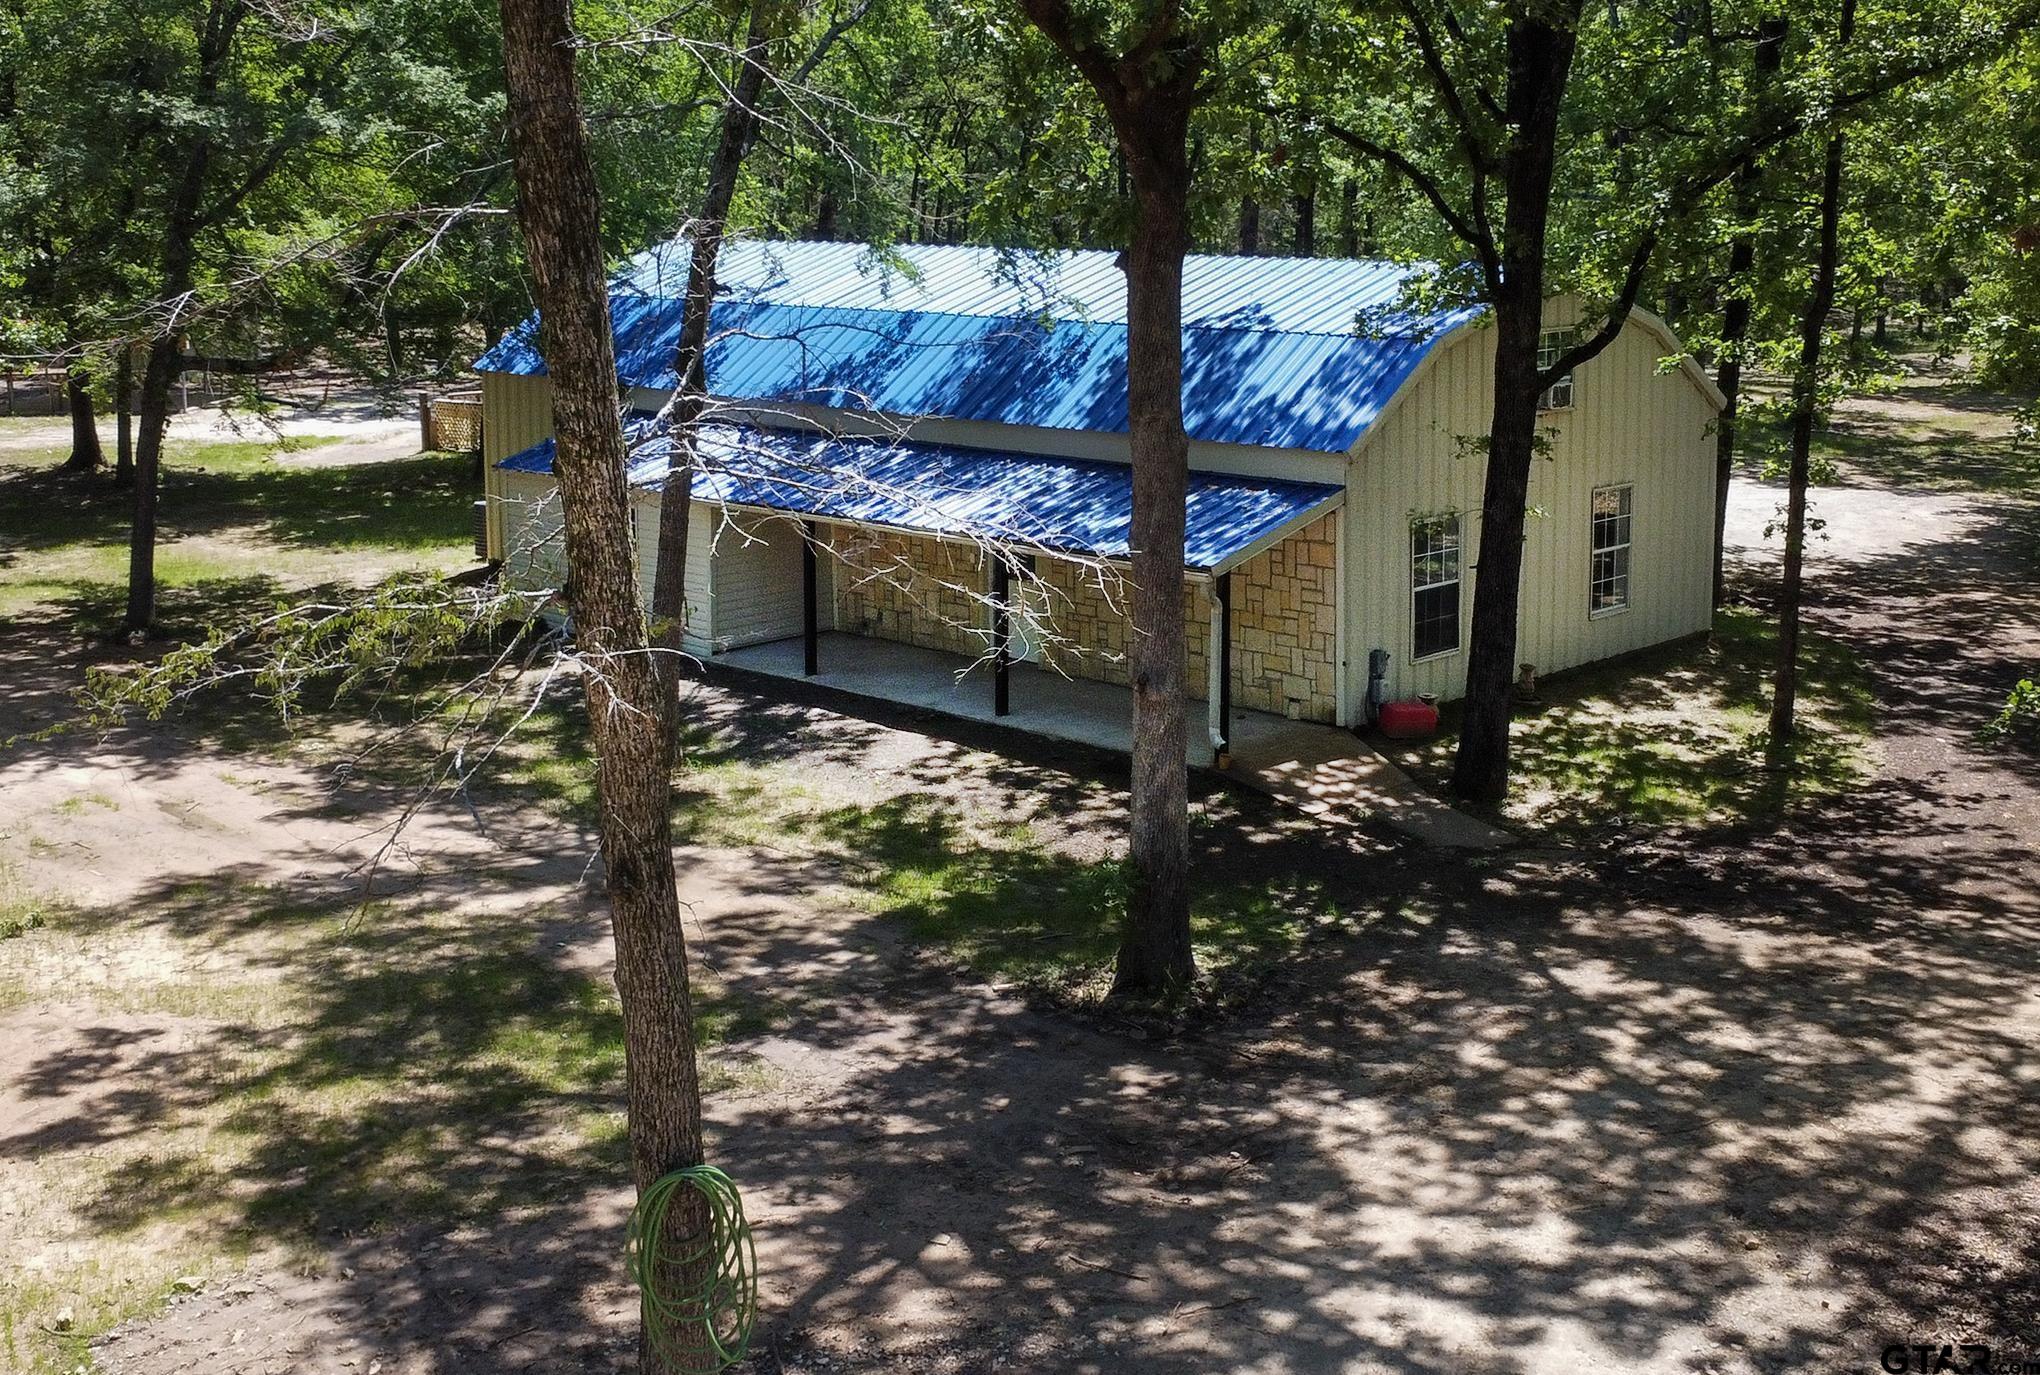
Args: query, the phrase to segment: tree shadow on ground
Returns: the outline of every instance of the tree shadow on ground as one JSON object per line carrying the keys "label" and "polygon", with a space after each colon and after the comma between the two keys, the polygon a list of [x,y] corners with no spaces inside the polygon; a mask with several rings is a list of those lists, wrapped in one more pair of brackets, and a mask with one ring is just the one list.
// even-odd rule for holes
{"label": "tree shadow on ground", "polygon": [[[1086,837],[1123,817],[1121,760],[868,703],[846,718],[788,695],[728,693],[701,702],[703,767],[750,759],[871,776],[872,796],[805,820],[833,853],[758,845],[715,872],[689,920],[701,959],[733,1006],[770,1005],[728,1047],[773,1079],[712,1098],[713,1154],[744,1186],[763,1249],[768,1320],[755,1367],[801,1364],[817,1348],[855,1368],[1344,1369],[1796,1368],[1817,1359],[1866,1364],[1894,1333],[2026,1341],[2036,1147],[2027,1133],[2040,894],[2025,836],[1948,800],[2006,786],[1995,777],[1893,777],[1767,824],[1622,849],[1450,859],[1201,784],[1197,886],[1269,892],[1276,911],[1321,910],[1218,1018],[1172,1034],[1033,1000],[1006,975],[1041,934],[1098,942],[1111,853]],[[301,992],[279,1025],[209,1042],[107,1119],[108,1142],[160,1133],[166,1114],[212,1108],[252,1085],[269,1093],[224,1114],[247,1162],[224,1176],[177,1152],[85,1200],[92,1224],[114,1232],[154,1206],[215,1207],[238,1236],[308,1248],[347,1268],[313,1296],[330,1325],[435,1370],[581,1370],[611,1357],[631,1315],[616,1256],[627,1195],[617,1149],[614,1028],[573,953],[600,939],[588,906],[533,914],[526,894],[581,883],[589,840],[557,841],[541,820],[527,849],[418,876],[403,897],[416,922],[339,929],[280,862],[187,892],[169,884],[98,920],[118,931],[156,914],[194,944],[275,938]],[[1022,815],[1046,838],[1011,875],[974,859],[966,836]],[[831,891],[858,862],[904,881],[863,905]],[[987,965],[928,958],[927,943],[953,931],[987,946]],[[523,925],[467,916],[478,901],[524,910]],[[83,1060],[38,1071],[46,1081],[94,1072]],[[1933,1238],[1904,1250],[1901,1223]]]}
{"label": "tree shadow on ground", "polygon": [[[1829,637],[1811,634],[1802,638],[1801,730],[1791,751],[1772,750],[1768,736],[1769,695],[1777,638],[1775,625],[1742,606],[1716,613],[1714,633],[1539,679],[1539,701],[1515,705],[1511,736],[1512,797],[1490,814],[1504,825],[1530,829],[1547,838],[1596,839],[1639,827],[1750,824],[1855,787],[1869,776],[1868,740],[1873,714],[1869,677],[1851,649]],[[1446,705],[1436,737],[1420,741],[1376,741],[1377,748],[1442,794],[1447,792],[1461,706]]]}
{"label": "tree shadow on ground", "polygon": [[[140,780],[158,780],[187,766],[195,749],[233,758],[291,759],[386,787],[360,808],[388,807],[394,791],[442,777],[451,761],[452,703],[468,704],[473,737],[485,739],[489,725],[510,726],[537,692],[540,676],[481,678],[499,654],[521,663],[520,627],[478,631],[454,652],[423,666],[369,674],[343,692],[339,673],[310,676],[286,699],[257,674],[255,656],[227,654],[219,662],[220,680],[181,696],[155,721],[135,709],[117,726],[100,721],[83,691],[92,672],[118,678],[148,671],[164,657],[220,628],[247,627],[283,608],[358,603],[364,590],[349,582],[287,587],[265,574],[160,587],[157,634],[138,645],[116,644],[98,631],[118,618],[126,589],[112,584],[87,584],[30,616],[0,621],[0,764],[76,763],[85,756]],[[570,769],[586,766],[586,748],[553,705],[579,693],[570,679],[553,685],[528,730],[532,751],[558,750]],[[74,634],[51,633],[52,623],[90,627]]]}
{"label": "tree shadow on ground", "polygon": [[1976,429],[1950,424],[1892,422],[1872,423],[1851,421],[1846,428],[1837,427],[1821,433],[1818,446],[1824,456],[1840,460],[1844,466],[1841,486],[1868,485],[1913,489],[1987,493],[2013,500],[2040,496],[2040,444],[2029,438],[2022,442],[2007,434],[1980,434]]}
{"label": "tree shadow on ground", "polygon": [[[745,1187],[764,1251],[768,1319],[758,1369],[864,1336],[851,1368],[1010,1361],[1055,1370],[1428,1370],[1466,1361],[1503,1372],[1570,1368],[1584,1360],[1698,1371],[1872,1359],[1892,1328],[2016,1339],[1972,1324],[2015,1319],[2029,1216],[2010,1192],[2037,1161],[2005,1092],[2024,1093],[2040,913],[2026,852],[2002,836],[1963,830],[1965,892],[1890,853],[1892,837],[1937,840],[1929,791],[1901,786],[1847,803],[1861,846],[1810,863],[1785,840],[1598,857],[1527,855],[1455,864],[1250,805],[1200,835],[1199,886],[1307,871],[1343,919],[1317,928],[1226,1021],[1158,1042],[1109,1020],[1071,1019],[872,937],[873,920],[820,898],[811,863],[751,852],[701,922],[701,953],[736,998],[767,996],[828,970],[754,1048],[805,1076],[799,1093],[737,1093],[714,1102],[714,1155]],[[613,1046],[570,991],[441,933],[388,938],[396,969],[312,993],[276,1082],[369,1082],[350,1127],[285,1112],[239,1118],[260,1146],[230,1182],[165,1167],[145,1182],[150,1198],[229,1197],[238,1227],[295,1240],[315,1199],[418,1242],[417,1281],[374,1238],[313,1228],[312,1242],[361,1264],[350,1302],[378,1315],[377,1347],[457,1368],[567,1369],[623,1329],[585,1316],[615,1296],[620,1187],[613,1143],[527,1160],[538,1113],[615,1109]],[[940,768],[928,793],[831,814],[821,823],[865,852],[938,864]],[[1941,1248],[1930,1264],[1891,1257],[1896,1220],[1928,1219]],[[987,922],[983,892],[963,892],[903,921]],[[492,1345],[535,1322],[588,1340],[529,1354]],[[544,1276],[502,1252],[536,1239],[530,1209],[546,1216]],[[163,897],[196,936],[218,927],[221,908]],[[524,1035],[590,1048],[564,1071]],[[385,1103],[396,1070],[438,1092]],[[1017,934],[1040,919],[1024,892],[1010,906]],[[1092,865],[1069,859],[1061,877],[1081,887]],[[1045,858],[1027,886],[1056,887]],[[1962,1112],[1991,1100],[1991,1124]]]}
{"label": "tree shadow on ground", "polygon": [[[1979,734],[1997,716],[2014,684],[2040,665],[2040,505],[2021,501],[1964,502],[1915,522],[1869,549],[1855,543],[1862,517],[1850,517],[1818,552],[1807,585],[1808,615],[1828,634],[1844,639],[1860,658],[1877,697],[1880,716],[1911,730],[1937,733],[1983,764],[2006,766],[2030,781],[2040,777],[2040,758]],[[1768,614],[1777,592],[1770,571],[1743,567],[1733,578],[1738,598]],[[1906,521],[1903,499],[1889,520]]]}
{"label": "tree shadow on ground", "polygon": [[[371,547],[421,549],[464,544],[469,537],[476,489],[471,459],[463,455],[438,453],[382,462],[332,467],[234,466],[216,468],[179,466],[173,451],[160,483],[161,538],[166,544],[179,537],[245,530],[287,547],[328,550]],[[133,493],[104,475],[67,473],[55,467],[0,466],[0,569],[14,565],[24,556],[80,542],[123,543],[133,512]]]}
{"label": "tree shadow on ground", "polygon": [[[2018,1241],[2025,1219],[1993,1212],[2033,1155],[2013,1126],[1965,1140],[1956,1120],[1893,1140],[1892,1119],[1935,1066],[1974,1093],[2014,1083],[2032,1030],[1964,1014],[2031,995],[2036,904],[1985,903],[1938,921],[1860,906],[1848,889],[1894,878],[1878,868],[1816,875],[1751,902],[1734,881],[1687,871],[1652,873],[1642,907],[1609,909],[1594,866],[1499,861],[1483,874],[1431,874],[1401,891],[1396,907],[1313,945],[1267,991],[1266,1019],[1161,1048],[1126,1044],[1007,1003],[926,989],[906,1057],[875,1057],[835,1095],[847,1124],[775,1116],[726,1131],[723,1148],[747,1184],[791,1205],[792,1249],[831,1258],[791,1301],[789,1328],[912,1308],[914,1295],[966,1291],[1007,1343],[1052,1330],[1101,1369],[1137,1349],[1143,1368],[1428,1369],[1456,1360],[1496,1369],[1552,1368],[1557,1353],[1706,1370],[1745,1345],[1787,1368],[1858,1336],[1847,1321],[1901,1318],[1923,1331],[1960,1306],[1948,1288],[1908,1293],[1876,1246],[1897,1214],[1959,1221],[1949,1253]],[[1312,872],[1341,875],[1332,901],[1378,898],[1381,870],[1320,852]],[[1819,1273],[1803,1304],[1776,1291],[1801,1269]],[[2030,857],[2015,850],[1996,862],[2026,873]],[[1914,874],[1909,900],[1940,887]],[[1903,806],[1886,823],[1917,826]],[[1902,949],[1908,978],[1889,976]]]}

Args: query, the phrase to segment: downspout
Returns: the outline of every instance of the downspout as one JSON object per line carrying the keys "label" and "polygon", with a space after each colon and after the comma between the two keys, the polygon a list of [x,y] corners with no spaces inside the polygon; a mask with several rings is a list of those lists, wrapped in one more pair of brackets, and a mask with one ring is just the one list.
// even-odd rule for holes
{"label": "downspout", "polygon": [[[1353,725],[1352,705],[1349,696],[1348,636],[1347,609],[1350,603],[1346,587],[1347,566],[1346,553],[1349,504],[1342,504],[1333,522],[1334,568],[1332,583],[1334,630],[1334,676],[1335,724],[1346,729]],[[1351,463],[1349,459],[1347,473],[1349,491]]]}
{"label": "downspout", "polygon": [[1214,759],[1223,768],[1223,757],[1227,744],[1220,717],[1221,712],[1223,659],[1222,649],[1223,617],[1218,594],[1216,572],[1203,585],[1208,606],[1207,663],[1207,719],[1209,739]]}

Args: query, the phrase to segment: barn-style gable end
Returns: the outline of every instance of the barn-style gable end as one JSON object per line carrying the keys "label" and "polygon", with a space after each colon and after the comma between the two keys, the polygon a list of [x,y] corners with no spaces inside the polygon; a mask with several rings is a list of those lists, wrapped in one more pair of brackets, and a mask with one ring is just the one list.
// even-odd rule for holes
{"label": "barn-style gable end", "polygon": [[[1517,657],[1541,673],[1554,672],[1702,632],[1711,625],[1715,440],[1721,395],[1661,319],[1638,309],[1609,347],[1548,396],[1539,420],[1545,448],[1532,473]],[[1431,693],[1448,701],[1462,692],[1485,473],[1485,440],[1491,415],[1494,339],[1484,323],[1472,323],[1441,342],[1353,450],[1347,479],[1354,544],[1401,552],[1403,566],[1388,573],[1352,566],[1346,590],[1355,620],[1374,628],[1375,645],[1392,655],[1390,690],[1396,695]],[[1585,322],[1578,301],[1560,296],[1548,304],[1545,324],[1551,348],[1562,347]]]}

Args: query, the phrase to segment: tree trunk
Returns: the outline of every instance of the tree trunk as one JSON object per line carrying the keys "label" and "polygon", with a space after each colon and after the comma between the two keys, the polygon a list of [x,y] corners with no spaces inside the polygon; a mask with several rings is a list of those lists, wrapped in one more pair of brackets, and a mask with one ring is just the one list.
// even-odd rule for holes
{"label": "tree trunk", "polygon": [[812,239],[822,241],[832,241],[838,236],[839,199],[832,187],[824,186],[820,192],[819,203],[811,234]]}
{"label": "tree trunk", "polygon": [[1189,117],[1199,101],[1204,45],[1180,33],[1181,12],[1165,8],[1132,49],[1140,58],[1109,52],[1084,36],[1067,0],[1020,0],[1027,15],[1075,64],[1107,110],[1133,191],[1134,215],[1129,246],[1121,258],[1128,284],[1127,396],[1132,495],[1132,642],[1129,655],[1133,698],[1128,914],[1115,968],[1114,994],[1168,994],[1188,986],[1196,976],[1189,921],[1185,655],[1183,601],[1188,445],[1182,414],[1182,279],[1189,238]]}
{"label": "tree trunk", "polygon": [[676,393],[667,411],[667,430],[673,442],[667,479],[662,489],[652,609],[657,629],[660,670],[667,694],[667,712],[677,746],[678,687],[685,635],[685,575],[691,513],[691,484],[695,466],[695,431],[707,401],[705,361],[717,262],[743,161],[755,137],[771,39],[769,0],[752,0],[741,64],[730,88],[700,210],[694,221],[681,331],[675,350]]}
{"label": "tree trunk", "polygon": [[66,471],[95,472],[104,466],[104,452],[98,436],[95,407],[87,379],[82,371],[72,370],[66,374],[65,385],[69,398],[72,427],[72,449],[63,467]]}
{"label": "tree trunk", "polygon": [[[673,865],[666,693],[651,655],[634,570],[624,441],[616,401],[616,378],[598,197],[576,90],[573,36],[566,0],[500,0],[504,58],[520,216],[540,310],[541,341],[552,383],[557,449],[555,463],[571,577],[570,602],[598,768],[598,815],[625,1036],[628,1133],[634,1181],[640,1191],[676,1168],[702,1163],[703,1146],[686,952]],[[675,1211],[675,1234],[705,1225],[699,1199],[689,1191]],[[656,1370],[658,1358],[647,1333],[640,1333],[640,1367]],[[680,1275],[672,1283],[683,1286],[699,1276]]]}
{"label": "tree trunk", "polygon": [[1528,490],[1534,458],[1539,399],[1536,361],[1542,318],[1541,270],[1532,269],[1538,280],[1527,290],[1511,289],[1495,306],[1496,353],[1490,437],[1476,561],[1461,733],[1452,782],[1455,793],[1472,801],[1500,802],[1507,791],[1518,610]]}
{"label": "tree trunk", "polygon": [[122,341],[115,371],[116,437],[115,480],[120,485],[131,484],[134,479],[135,462],[133,441],[132,346],[128,341]]}
{"label": "tree trunk", "polygon": [[[150,341],[140,397],[140,432],[136,442],[128,597],[122,632],[127,637],[141,636],[154,623],[156,606],[154,569],[162,454],[167,433],[172,392],[182,372],[183,344],[172,323],[169,331]],[[179,300],[190,288],[194,232],[192,224],[210,153],[202,145],[191,157],[177,207],[172,211],[165,249],[164,300]]]}
{"label": "tree trunk", "polygon": [[1506,796],[1509,768],[1509,735],[1528,486],[1535,450],[1540,393],[1538,359],[1544,292],[1544,261],[1559,111],[1577,41],[1577,29],[1562,16],[1517,19],[1508,32],[1507,120],[1512,132],[1501,170],[1507,196],[1498,280],[1493,301],[1496,344],[1492,415],[1478,549],[1461,732],[1451,786],[1460,797],[1496,804]]}
{"label": "tree trunk", "polygon": [[122,631],[128,638],[145,634],[154,621],[156,608],[154,570],[161,455],[168,425],[170,396],[181,370],[181,341],[172,335],[152,340],[144,371],[139,435],[135,453],[133,522],[131,529],[128,597]]}
{"label": "tree trunk", "polygon": [[1128,393],[1132,480],[1132,646],[1133,727],[1130,857],[1133,874],[1127,926],[1117,959],[1115,993],[1168,993],[1188,985],[1196,975],[1189,922],[1186,736],[1186,658],[1183,600],[1188,455],[1182,412],[1182,280],[1188,233],[1189,168],[1181,136],[1172,142],[1159,137],[1162,156],[1129,157],[1137,212],[1125,260],[1128,283]]}
{"label": "tree trunk", "polygon": [[1343,256],[1350,259],[1360,256],[1360,218],[1358,206],[1359,188],[1355,179],[1347,178],[1342,185],[1341,232],[1341,251]]}
{"label": "tree trunk", "polygon": [[[1750,222],[1756,213],[1761,167],[1757,158],[1746,158],[1736,178],[1733,203],[1738,226],[1731,242],[1725,289],[1728,297],[1723,310],[1722,349],[1715,381],[1725,401],[1717,422],[1716,494],[1713,575],[1713,605],[1719,609],[1726,600],[1725,541],[1727,511],[1739,436],[1737,432],[1742,364],[1753,308],[1755,249],[1755,231]],[[1780,67],[1788,21],[1773,16],[1762,21],[1753,61],[1754,81],[1760,96],[1771,86]]]}
{"label": "tree trunk", "polygon": [[[1779,629],[1770,720],[1770,744],[1775,749],[1787,749],[1795,739],[1807,493],[1810,482],[1810,452],[1818,399],[1820,361],[1825,325],[1835,299],[1845,138],[1839,128],[1828,139],[1822,185],[1821,216],[1812,286],[1801,326],[1801,355],[1794,379],[1784,556],[1779,599]],[[1842,0],[1838,43],[1845,48],[1852,38],[1856,0]]]}
{"label": "tree trunk", "polygon": [[[1728,299],[1723,311],[1722,348],[1716,374],[1716,385],[1724,400],[1716,422],[1716,480],[1712,585],[1712,605],[1719,609],[1726,600],[1725,542],[1727,511],[1737,449],[1742,354],[1745,347],[1752,309],[1749,293],[1756,288],[1751,276],[1755,257],[1754,234],[1740,229],[1730,244]],[[1744,199],[1739,189],[1739,212]]]}
{"label": "tree trunk", "polygon": [[1314,189],[1306,189],[1296,193],[1294,200],[1294,255],[1300,257],[1310,257],[1316,254],[1316,194]]}
{"label": "tree trunk", "polygon": [[[1257,255],[1260,251],[1260,231],[1261,209],[1259,202],[1251,192],[1241,197],[1238,216],[1238,252],[1243,255]],[[1258,122],[1250,125],[1249,140],[1250,163],[1248,173],[1250,178],[1258,172],[1261,146]]]}
{"label": "tree trunk", "polygon": [[[190,147],[164,219],[159,301],[171,312],[158,334],[150,341],[140,400],[141,423],[136,445],[128,596],[122,631],[125,637],[141,636],[154,623],[156,604],[154,565],[161,459],[168,424],[171,393],[183,370],[182,306],[192,290],[202,204],[213,154],[212,134],[201,131]],[[242,0],[214,0],[197,21],[198,70],[192,103],[201,110],[214,107],[238,26],[250,11]]]}

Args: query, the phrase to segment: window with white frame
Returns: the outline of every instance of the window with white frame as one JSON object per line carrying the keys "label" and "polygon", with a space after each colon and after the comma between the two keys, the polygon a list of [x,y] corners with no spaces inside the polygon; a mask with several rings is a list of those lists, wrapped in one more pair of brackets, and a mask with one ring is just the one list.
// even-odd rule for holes
{"label": "window with white frame", "polygon": [[[1539,373],[1555,364],[1561,355],[1576,345],[1577,333],[1569,328],[1541,331],[1537,362]],[[1574,377],[1570,371],[1557,378],[1540,396],[1539,407],[1543,410],[1568,409],[1574,404]]]}
{"label": "window with white frame", "polygon": [[1630,606],[1630,568],[1631,564],[1633,487],[1625,485],[1596,488],[1592,494],[1589,614],[1595,616],[1625,610]]}
{"label": "window with white frame", "polygon": [[1455,513],[1420,516],[1411,523],[1412,661],[1418,661],[1455,652],[1460,644],[1461,545],[1459,516]]}

